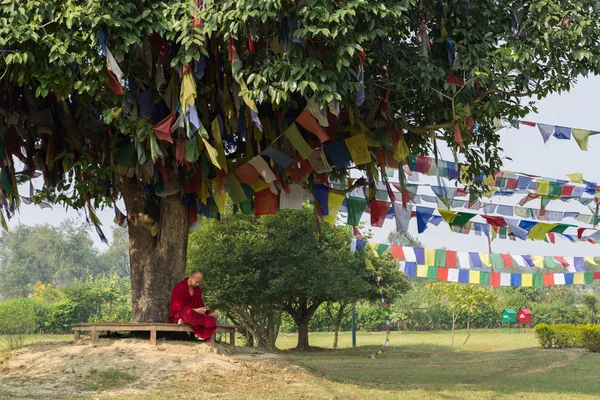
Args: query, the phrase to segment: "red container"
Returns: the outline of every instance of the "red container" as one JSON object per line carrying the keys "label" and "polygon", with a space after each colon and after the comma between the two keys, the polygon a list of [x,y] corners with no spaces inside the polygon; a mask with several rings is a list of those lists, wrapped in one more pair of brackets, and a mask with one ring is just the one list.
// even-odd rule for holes
{"label": "red container", "polygon": [[518,322],[523,323],[531,323],[532,321],[532,311],[528,309],[524,308],[518,312],[517,317]]}

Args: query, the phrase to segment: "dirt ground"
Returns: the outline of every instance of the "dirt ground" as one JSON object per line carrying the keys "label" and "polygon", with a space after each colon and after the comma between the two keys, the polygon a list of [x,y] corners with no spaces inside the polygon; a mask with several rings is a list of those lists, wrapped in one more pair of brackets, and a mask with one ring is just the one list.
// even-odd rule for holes
{"label": "dirt ground", "polygon": [[[239,376],[242,380],[249,362],[255,367],[288,363],[278,355],[258,352],[253,349],[238,347],[234,349],[225,344],[217,344],[216,353],[211,351],[207,344],[190,342],[160,341],[157,347],[149,345],[148,340],[130,339],[101,339],[97,346],[91,346],[88,339],[74,343],[41,343],[11,352],[0,366],[0,397],[41,398],[62,398],[103,396],[136,397],[145,394],[158,394],[175,381],[180,382],[195,380],[200,376],[208,373],[212,376]],[[291,365],[285,367],[298,368]]]}

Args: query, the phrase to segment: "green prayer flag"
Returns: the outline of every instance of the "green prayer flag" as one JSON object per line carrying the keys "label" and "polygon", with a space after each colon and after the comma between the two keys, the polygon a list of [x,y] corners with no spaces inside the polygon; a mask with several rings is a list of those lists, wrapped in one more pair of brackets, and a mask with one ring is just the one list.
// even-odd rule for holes
{"label": "green prayer flag", "polygon": [[418,157],[414,154],[409,154],[408,157],[408,165],[410,170],[413,171],[414,171],[415,164],[416,162],[416,157]]}
{"label": "green prayer flag", "polygon": [[446,265],[446,250],[442,249],[437,249],[436,248],[435,253],[434,265],[440,267],[445,267]]}
{"label": "green prayer flag", "polygon": [[600,131],[590,131],[589,136],[597,135],[600,134]]}
{"label": "green prayer flag", "polygon": [[505,267],[504,263],[500,254],[490,254],[490,260],[493,268],[496,269],[501,269],[505,268]]}
{"label": "green prayer flag", "polygon": [[438,267],[434,266],[428,266],[427,274],[427,278],[429,279],[433,279],[433,280],[437,279],[438,273]]}
{"label": "green prayer flag", "polygon": [[560,197],[562,194],[562,184],[560,183],[554,182],[550,182],[550,187],[548,195],[551,196],[556,196]]}
{"label": "green prayer flag", "polygon": [[147,159],[146,151],[141,143],[138,138],[134,134],[134,142],[137,153],[138,162],[140,165],[144,165],[146,163]]}
{"label": "green prayer flag", "polygon": [[360,224],[360,220],[363,213],[368,202],[366,198],[360,197],[355,197],[349,196],[347,199],[347,205],[348,211],[347,224],[353,226],[357,226]]}
{"label": "green prayer flag", "polygon": [[10,172],[9,173],[9,169],[7,166],[3,168],[0,177],[0,185],[5,192],[7,193],[11,193],[12,186]]}
{"label": "green prayer flag", "polygon": [[117,163],[120,165],[124,165],[130,167],[134,165],[134,159],[136,150],[134,142],[130,142],[120,150],[117,156]]}
{"label": "green prayer flag", "polygon": [[592,272],[584,272],[584,278],[585,284],[589,284],[587,285],[593,284],[594,280],[593,277],[594,273]]}
{"label": "green prayer flag", "polygon": [[185,158],[187,162],[193,163],[197,161],[199,157],[198,149],[198,145],[196,136],[192,137],[192,138],[185,141]]}
{"label": "green prayer flag", "polygon": [[544,256],[544,267],[550,269],[555,267],[556,265],[554,258],[550,256]]}
{"label": "green prayer flag", "polygon": [[500,239],[506,239],[507,237],[507,227],[500,227],[499,230],[499,235]]}
{"label": "green prayer flag", "polygon": [[284,133],[285,137],[290,141],[296,150],[301,156],[305,161],[309,157],[313,150],[308,144],[298,129],[294,121],[288,128]]}
{"label": "green prayer flag", "polygon": [[533,287],[543,287],[543,275],[541,274],[539,274],[535,273],[537,274],[532,274],[532,283]]}
{"label": "green prayer flag", "polygon": [[379,256],[381,256],[389,249],[390,245],[386,244],[378,244],[376,251]]}
{"label": "green prayer flag", "polygon": [[477,214],[462,212],[458,212],[456,216],[452,222],[452,225],[462,227],[473,218]]}
{"label": "green prayer flag", "polygon": [[247,196],[246,200],[245,200],[239,204],[240,209],[244,215],[252,215],[253,213],[253,199],[251,196]]}
{"label": "green prayer flag", "polygon": [[550,232],[563,234],[566,229],[570,227],[576,227],[576,225],[566,224],[558,224],[558,225],[550,230]]}
{"label": "green prayer flag", "polygon": [[237,178],[233,172],[229,172],[225,178],[225,182],[226,190],[233,203],[234,204],[238,204],[244,202],[247,198],[247,197],[240,183]]}
{"label": "green prayer flag", "polygon": [[480,284],[483,285],[489,286],[490,284],[490,272],[486,271],[480,271]]}

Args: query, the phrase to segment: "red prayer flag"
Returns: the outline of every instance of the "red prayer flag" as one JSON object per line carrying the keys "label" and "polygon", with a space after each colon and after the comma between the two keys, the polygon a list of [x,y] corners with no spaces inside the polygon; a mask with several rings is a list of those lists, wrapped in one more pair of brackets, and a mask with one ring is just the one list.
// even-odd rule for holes
{"label": "red prayer flag", "polygon": [[107,83],[110,89],[117,95],[124,95],[124,91],[117,79],[113,74],[111,71],[107,70],[103,72],[107,77],[108,78],[108,82]]}
{"label": "red prayer flag", "polygon": [[534,127],[537,125],[535,124],[537,123],[528,121],[520,120],[520,124],[526,125],[529,126]]}
{"label": "red prayer flag", "polygon": [[437,279],[440,281],[447,281],[448,279],[448,268],[444,267],[438,267],[438,272]]}
{"label": "red prayer flag", "polygon": [[543,274],[543,280],[544,286],[554,286],[554,275],[552,274]]}
{"label": "red prayer flag", "polygon": [[459,80],[454,74],[454,72],[451,72],[448,76],[446,80],[447,83],[453,85],[463,86],[464,84],[464,82]]}
{"label": "red prayer flag", "polygon": [[414,171],[417,172],[427,174],[429,171],[431,166],[432,160],[430,157],[422,156],[418,155],[415,162]]}
{"label": "red prayer flag", "polygon": [[555,244],[555,234],[551,232],[547,234],[549,241],[553,244]]}
{"label": "red prayer flag", "polygon": [[157,124],[152,128],[156,136],[159,140],[163,140],[173,144],[173,140],[171,136],[171,128],[175,119],[176,111],[172,111],[167,117]]}
{"label": "red prayer flag", "polygon": [[574,190],[575,186],[566,184],[562,186],[562,191],[561,193],[562,197],[570,197],[572,194]]}
{"label": "red prayer flag", "polygon": [[306,129],[318,137],[321,142],[324,142],[330,139],[327,134],[314,118],[310,114],[305,108],[295,121],[297,122]]}
{"label": "red prayer flag", "polygon": [[371,215],[371,226],[382,227],[386,216],[389,209],[391,205],[391,202],[382,201],[374,199],[370,201]]}
{"label": "red prayer flag", "polygon": [[278,196],[271,191],[270,188],[267,188],[255,193],[254,205],[255,207],[255,215],[260,216],[260,215],[275,214],[277,210]]}
{"label": "red prayer flag", "polygon": [[490,286],[500,286],[500,284],[501,276],[499,272],[491,272],[490,275]]}
{"label": "red prayer flag", "polygon": [[312,171],[312,166],[308,160],[304,160],[299,154],[294,157],[294,162],[287,167],[286,170],[290,176],[294,180],[298,180]]}
{"label": "red prayer flag", "polygon": [[513,261],[510,255],[508,254],[501,254],[501,257],[503,261],[504,266],[507,268],[513,268]]}
{"label": "red prayer flag", "polygon": [[486,221],[489,225],[500,227],[507,226],[507,225],[503,217],[495,216],[481,215]]}
{"label": "red prayer flag", "polygon": [[517,187],[518,180],[513,178],[508,178],[507,181],[506,185],[506,189],[514,190],[518,188]]}
{"label": "red prayer flag", "polygon": [[598,272],[594,272],[593,277],[594,280],[596,280],[600,279],[600,271]]}
{"label": "red prayer flag", "polygon": [[248,163],[245,163],[234,170],[234,174],[244,183],[250,185],[254,183],[259,177],[259,173],[253,166]]}
{"label": "red prayer flag", "polygon": [[454,133],[454,140],[456,144],[462,148],[464,147],[462,136],[459,124],[457,123],[455,124]]}
{"label": "red prayer flag", "polygon": [[403,247],[402,246],[398,246],[392,245],[391,247],[391,251],[394,259],[396,259],[405,260],[405,256],[403,251]]}
{"label": "red prayer flag", "polygon": [[176,144],[176,161],[179,166],[183,166],[185,162],[185,141],[181,140],[177,140],[175,144]]}
{"label": "red prayer flag", "polygon": [[563,267],[568,267],[569,265],[569,264],[564,257],[560,256],[554,256],[554,259],[560,263]]}
{"label": "red prayer flag", "polygon": [[446,266],[450,268],[456,268],[457,252],[455,251],[449,250],[447,251],[446,252]]}

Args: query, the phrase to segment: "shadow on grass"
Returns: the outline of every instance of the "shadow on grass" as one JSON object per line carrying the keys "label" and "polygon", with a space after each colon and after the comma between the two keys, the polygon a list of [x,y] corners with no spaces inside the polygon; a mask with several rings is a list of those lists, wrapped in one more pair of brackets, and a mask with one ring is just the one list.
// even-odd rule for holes
{"label": "shadow on grass", "polygon": [[521,349],[485,352],[479,351],[462,351],[461,346],[409,345],[390,348],[375,359],[368,357],[379,350],[380,346],[364,346],[356,348],[334,350],[326,349],[305,353],[289,350],[280,353],[304,367],[315,376],[342,383],[353,384],[366,388],[400,391],[418,389],[430,391],[450,390],[475,391],[489,391],[505,394],[524,392],[545,393],[564,393],[598,395],[597,371],[600,360],[600,355],[574,349],[566,350],[546,350],[534,347]]}

